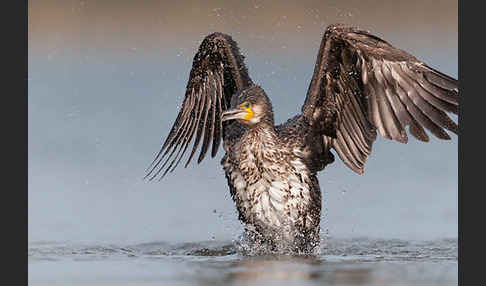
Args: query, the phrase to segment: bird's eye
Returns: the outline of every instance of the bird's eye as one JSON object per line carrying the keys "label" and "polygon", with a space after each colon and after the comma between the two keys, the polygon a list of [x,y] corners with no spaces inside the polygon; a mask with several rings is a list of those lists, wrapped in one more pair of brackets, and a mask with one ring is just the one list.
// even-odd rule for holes
{"label": "bird's eye", "polygon": [[250,108],[250,104],[251,103],[247,102],[243,104],[243,107],[246,108]]}

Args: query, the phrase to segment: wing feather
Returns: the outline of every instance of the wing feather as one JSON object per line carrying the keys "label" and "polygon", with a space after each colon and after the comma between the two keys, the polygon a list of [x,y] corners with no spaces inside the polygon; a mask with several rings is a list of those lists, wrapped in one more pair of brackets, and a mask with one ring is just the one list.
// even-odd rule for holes
{"label": "wing feather", "polygon": [[449,119],[446,114],[442,111],[436,108],[424,99],[414,85],[413,79],[402,69],[401,77],[402,81],[400,81],[401,85],[408,91],[407,94],[412,100],[415,105],[419,108],[424,116],[430,119],[434,126],[430,131],[435,135],[441,139],[450,139],[446,132],[439,127],[448,128],[447,119]]}
{"label": "wing feather", "polygon": [[205,129],[210,106],[210,101],[212,100],[208,97],[207,92],[206,85],[204,82],[203,89],[202,97],[203,103],[203,107],[201,111],[200,118],[195,139],[192,150],[188,159],[189,160],[191,160],[197,149],[204,133],[204,129]]}
{"label": "wing feather", "polygon": [[390,102],[386,93],[386,83],[383,75],[381,71],[381,64],[374,62],[373,66],[374,72],[373,82],[375,89],[377,99],[380,108],[379,111],[382,118],[382,121],[390,137],[389,139],[393,139],[402,142],[406,142],[404,134],[404,130],[397,118],[393,110]]}
{"label": "wing feather", "polygon": [[197,130],[198,135],[196,135],[193,145],[193,147],[189,157],[185,165],[185,167],[187,167],[191,160],[194,154],[197,149],[198,143],[199,145],[200,135],[201,131],[199,131],[201,119],[203,115],[203,113],[205,109],[205,104],[204,100],[207,99],[203,97],[198,101],[202,104],[200,104],[200,108],[198,110],[197,117],[195,125],[192,131],[192,135],[195,135]]}
{"label": "wing feather", "polygon": [[154,179],[164,170],[161,179],[168,173],[175,170],[193,139],[194,141],[189,157],[185,165],[187,167],[202,141],[197,162],[200,163],[204,158],[212,143],[211,152],[211,158],[216,155],[223,134],[222,130],[221,113],[228,108],[232,95],[252,85],[253,85],[244,62],[244,58],[241,54],[236,43],[230,36],[220,33],[214,33],[204,38],[194,58],[192,68],[190,72],[185,95],[182,106],[172,127],[161,148],[148,168],[145,178]]}
{"label": "wing feather", "polygon": [[215,91],[216,105],[215,121],[215,126],[213,138],[213,143],[212,148],[211,155],[213,158],[216,154],[218,150],[220,144],[221,138],[222,125],[220,120],[216,120],[218,118],[220,118],[223,111],[222,106],[222,94],[221,75],[222,74],[218,73],[214,80]]}
{"label": "wing feather", "polygon": [[[164,162],[160,167],[158,171],[154,173],[150,179],[151,180],[154,178],[163,170],[174,154],[182,140],[187,132],[186,128],[190,122],[190,118],[187,114],[185,111],[182,118],[184,118],[182,124],[178,128],[177,134],[172,139],[168,145],[164,153],[158,160],[155,166],[147,173],[145,177],[150,176],[163,160],[166,155],[169,154],[166,158]],[[188,107],[189,107],[193,104],[189,104]],[[167,169],[170,169],[170,164],[169,166]],[[170,150],[173,150],[169,153],[169,152]],[[190,100],[191,102],[194,100]]]}
{"label": "wing feather", "polygon": [[210,88],[206,91],[208,92],[207,97],[209,101],[208,106],[209,113],[206,114],[207,120],[207,126],[203,128],[205,130],[203,142],[198,160],[197,161],[199,164],[203,160],[208,149],[211,140],[214,134],[214,125],[216,118],[215,119],[216,109],[216,100],[215,86],[211,84],[213,84],[212,80],[208,82]]}
{"label": "wing feather", "polygon": [[362,155],[369,155],[369,152],[367,144],[365,139],[363,135],[358,126],[359,124],[351,113],[352,111],[348,108],[349,109],[344,112],[346,112],[350,115],[342,117],[343,123],[345,126],[347,130],[349,130],[348,134],[357,134],[357,136],[353,136],[351,137],[352,139],[356,144],[359,150]]}
{"label": "wing feather", "polygon": [[[301,113],[313,127],[312,132],[319,132],[330,139],[323,140],[324,145],[329,142],[347,166],[359,173],[363,173],[366,160],[371,153],[372,145],[376,138],[377,132],[383,137],[404,143],[408,142],[406,126],[410,134],[421,141],[429,141],[426,129],[439,139],[449,140],[450,136],[445,130],[458,134],[458,124],[449,117],[448,113],[457,114],[459,104],[458,81],[434,69],[402,50],[396,48],[380,38],[365,31],[344,25],[331,25],[326,30],[322,39],[313,75]],[[329,124],[330,114],[337,114],[337,124]]]}
{"label": "wing feather", "polygon": [[[382,116],[380,113],[377,96],[371,96],[369,98],[371,109],[368,113],[372,116],[370,118],[373,124],[378,130],[382,136],[388,139],[391,139],[391,137],[387,132],[384,126]],[[374,81],[369,83],[367,90],[370,94],[378,94],[378,92],[375,88],[376,83]]]}
{"label": "wing feather", "polygon": [[183,151],[181,152],[175,165],[171,170],[170,172],[174,171],[177,166],[181,160],[189,145],[189,144],[193,138],[195,129],[198,124],[199,119],[200,118],[196,116],[201,113],[201,105],[199,100],[196,100],[197,104],[193,114],[192,122],[188,131],[189,136],[185,136],[183,143],[182,143],[184,147]]}

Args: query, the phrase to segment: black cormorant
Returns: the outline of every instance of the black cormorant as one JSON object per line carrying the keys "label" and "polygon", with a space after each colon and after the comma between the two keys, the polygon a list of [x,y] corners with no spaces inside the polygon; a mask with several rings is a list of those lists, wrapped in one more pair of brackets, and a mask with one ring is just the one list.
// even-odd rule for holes
{"label": "black cormorant", "polygon": [[202,141],[197,163],[202,162],[212,142],[211,157],[216,155],[222,137],[225,153],[221,161],[233,199],[246,232],[254,243],[263,244],[276,251],[311,253],[319,247],[321,193],[316,174],[334,161],[333,149],[348,167],[361,175],[378,132],[383,137],[405,143],[408,139],[406,130],[421,142],[430,140],[425,129],[440,139],[450,139],[444,128],[457,134],[458,126],[445,112],[458,113],[458,81],[428,66],[413,56],[366,31],[344,25],[331,25],[326,29],[321,42],[311,82],[300,114],[275,127],[271,101],[262,88],[252,82],[236,43],[230,36],[222,33],[209,34],[202,42],[194,58],[182,106],[169,134],[148,170],[146,177],[153,179],[163,171],[161,178],[175,169],[193,138],[194,142],[186,167]]}

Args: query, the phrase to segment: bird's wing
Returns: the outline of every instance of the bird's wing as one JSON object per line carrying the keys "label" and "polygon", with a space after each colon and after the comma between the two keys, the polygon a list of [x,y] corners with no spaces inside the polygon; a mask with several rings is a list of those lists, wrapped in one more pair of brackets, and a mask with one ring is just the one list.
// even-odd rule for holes
{"label": "bird's wing", "polygon": [[216,155],[220,143],[222,131],[221,113],[229,107],[232,95],[252,84],[251,80],[244,62],[244,58],[240,53],[236,43],[230,36],[220,33],[213,33],[205,38],[201,44],[193,60],[193,64],[190,73],[182,106],[170,132],[152,163],[147,170],[146,178],[154,179],[162,170],[166,169],[161,178],[169,171],[174,171],[194,136],[194,142],[191,153],[185,165],[187,168],[202,138],[202,145],[198,159],[198,163],[202,162],[212,139],[212,158]]}
{"label": "bird's wing", "polygon": [[370,153],[378,131],[383,137],[407,144],[408,139],[405,127],[409,127],[408,132],[420,141],[429,141],[425,128],[440,139],[450,139],[444,128],[457,134],[458,126],[445,112],[451,112],[457,115],[459,102],[458,91],[458,81],[428,66],[411,55],[394,47],[380,38],[365,31],[342,25],[334,25],[327,28],[321,43],[314,72],[301,113],[312,124],[312,129],[332,138],[331,144],[345,164],[357,173],[363,173],[365,163]]}

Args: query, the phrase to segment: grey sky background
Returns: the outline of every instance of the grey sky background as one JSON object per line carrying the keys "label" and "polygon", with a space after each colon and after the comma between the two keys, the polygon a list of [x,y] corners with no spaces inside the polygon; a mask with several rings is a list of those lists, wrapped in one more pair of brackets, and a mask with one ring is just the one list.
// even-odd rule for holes
{"label": "grey sky background", "polygon": [[[398,47],[409,52],[436,69],[457,78],[457,1],[204,1],[180,1],[176,3],[159,1],[29,1],[29,40],[28,117],[29,154],[28,195],[29,241],[71,241],[122,242],[223,240],[235,238],[242,231],[219,162],[223,153],[221,148],[214,159],[207,158],[199,165],[193,163],[186,169],[180,167],[161,182],[142,181],[145,170],[171,127],[182,101],[193,57],[202,39],[211,32],[218,31],[230,34],[240,47],[253,80],[262,86],[272,99],[277,123],[282,122],[299,112],[312,74],[321,36],[326,26],[333,23],[347,23],[369,30]],[[427,145],[412,139],[406,145],[380,138],[375,143],[363,175],[356,175],[338,159],[318,175],[324,198],[322,229],[332,237],[350,237],[365,236],[381,238],[428,239],[457,236],[457,136],[450,141],[440,141],[434,138]]]}

